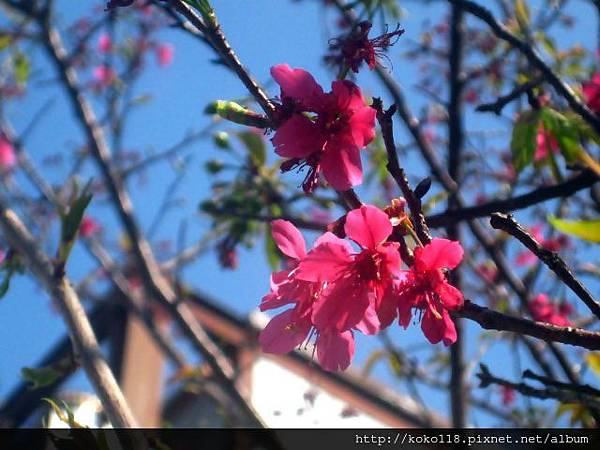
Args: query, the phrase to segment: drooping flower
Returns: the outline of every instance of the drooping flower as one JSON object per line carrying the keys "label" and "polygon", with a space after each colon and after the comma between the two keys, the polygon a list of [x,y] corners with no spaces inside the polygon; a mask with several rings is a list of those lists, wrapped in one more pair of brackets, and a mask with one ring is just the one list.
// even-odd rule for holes
{"label": "drooping flower", "polygon": [[112,47],[112,42],[111,38],[108,34],[104,33],[103,33],[99,36],[98,41],[98,50],[102,53],[107,53],[111,51]]}
{"label": "drooping flower", "polygon": [[539,294],[528,303],[528,308],[531,315],[534,320],[548,323],[559,326],[572,326],[569,316],[572,312],[572,306],[566,303],[558,305],[552,302],[546,294]]}
{"label": "drooping flower", "polygon": [[156,55],[158,63],[162,68],[168,66],[172,63],[174,56],[174,48],[172,44],[166,43],[162,43],[164,44],[159,44],[156,48]]}
{"label": "drooping flower", "polygon": [[590,81],[582,84],[582,89],[584,98],[587,105],[595,114],[600,114],[600,73],[595,73]]}
{"label": "drooping flower", "polygon": [[80,225],[79,232],[80,236],[84,238],[88,238],[100,232],[102,228],[98,222],[94,219],[88,216],[84,216],[82,220]]}
{"label": "drooping flower", "polygon": [[397,242],[386,242],[392,232],[392,225],[387,215],[377,207],[366,205],[347,213],[344,227],[345,235],[360,246],[360,252],[354,252],[348,242],[333,235],[329,241],[318,244],[300,263],[297,278],[309,281],[326,283],[327,285],[314,309],[313,321],[317,329],[328,327],[343,331],[355,328],[366,334],[376,334],[382,325],[387,326],[391,321],[386,313],[384,299],[387,293],[401,274],[401,262]]}
{"label": "drooping flower", "polygon": [[537,132],[536,141],[536,147],[534,155],[534,161],[537,162],[545,161],[550,155],[552,153],[556,154],[560,152],[559,146],[557,140],[550,132],[545,129],[543,125],[540,125]]}
{"label": "drooping flower", "polygon": [[325,93],[309,73],[301,69],[292,69],[287,63],[271,68],[272,76],[280,86],[282,103],[278,109],[281,122],[272,140],[277,154],[288,159],[281,166],[282,171],[287,171],[308,166],[308,173],[303,183],[303,190],[308,193],[312,192],[318,183],[320,172],[334,189],[344,191],[362,182],[362,169],[360,150],[370,143],[375,135],[375,110],[365,105],[360,89],[351,81],[333,81],[331,92]]}
{"label": "drooping flower", "polygon": [[13,145],[10,141],[4,134],[0,133],[0,171],[6,171],[14,167],[17,162],[16,153]]}
{"label": "drooping flower", "polygon": [[406,279],[398,284],[397,304],[400,324],[406,328],[411,321],[413,308],[422,311],[421,327],[428,340],[434,344],[442,341],[447,346],[455,342],[457,338],[455,326],[449,312],[460,309],[463,303],[463,296],[460,291],[449,283],[443,270],[455,268],[463,258],[463,248],[458,242],[439,238],[434,238],[431,242],[423,247],[417,247],[414,252],[414,264],[406,274]]}
{"label": "drooping flower", "polygon": [[385,52],[387,48],[395,44],[396,40],[405,32],[399,25],[393,32],[387,32],[379,36],[369,39],[368,35],[372,27],[372,23],[368,21],[362,21],[347,35],[330,41],[330,53],[325,56],[325,61],[333,65],[349,67],[353,72],[358,73],[360,65],[365,62],[371,70],[375,68],[377,64],[377,57],[385,56]]}
{"label": "drooping flower", "polygon": [[[351,330],[340,331],[330,327],[315,328],[312,318],[314,305],[320,300],[320,295],[324,287],[323,283],[297,279],[298,265],[306,256],[305,241],[298,229],[292,223],[282,220],[272,221],[272,236],[281,252],[289,258],[287,270],[273,273],[271,279],[271,291],[263,299],[260,306],[261,311],[275,309],[292,303],[293,307],[273,317],[260,334],[259,339],[263,351],[278,354],[290,352],[312,336],[316,335],[315,346],[317,359],[323,368],[330,371],[343,370],[349,366],[354,352],[354,338]],[[331,233],[326,233],[316,241],[315,247],[335,238]]]}

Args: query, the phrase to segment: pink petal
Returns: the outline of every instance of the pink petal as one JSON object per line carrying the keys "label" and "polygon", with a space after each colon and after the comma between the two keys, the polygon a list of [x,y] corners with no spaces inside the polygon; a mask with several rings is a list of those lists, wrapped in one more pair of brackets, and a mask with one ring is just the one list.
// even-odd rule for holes
{"label": "pink petal", "polygon": [[323,101],[324,95],[322,88],[315,80],[311,74],[304,70],[300,69],[293,69],[287,64],[281,64],[271,68],[271,75],[281,88],[283,95],[300,101],[302,104],[310,109],[314,109],[319,107]]}
{"label": "pink petal", "polygon": [[0,168],[5,170],[10,168],[16,165],[17,159],[15,149],[13,145],[4,135],[0,134]]}
{"label": "pink petal", "polygon": [[457,334],[455,325],[449,313],[445,309],[442,313],[443,319],[445,323],[444,336],[443,334],[442,340],[445,346],[449,346],[456,342],[457,338]]}
{"label": "pink petal", "polygon": [[271,292],[262,297],[259,307],[260,311],[265,311],[278,308],[285,305],[293,302],[283,298],[276,292]]}
{"label": "pink petal", "polygon": [[366,310],[362,319],[355,327],[359,331],[366,335],[374,335],[378,333],[381,329],[381,325],[377,313],[373,304],[370,304]]}
{"label": "pink petal", "polygon": [[354,352],[355,345],[353,336],[351,331],[347,331],[342,333],[332,332],[324,332],[319,335],[316,345],[317,349],[317,357],[320,364],[326,371],[339,371],[344,370],[350,365]]}
{"label": "pink petal", "polygon": [[344,191],[362,183],[362,165],[359,150],[353,145],[343,144],[344,140],[338,139],[334,139],[327,143],[321,159],[321,165],[324,177],[333,188],[338,191]]}
{"label": "pink petal", "polygon": [[335,98],[337,104],[337,108],[342,111],[346,110],[355,111],[366,107],[365,102],[359,87],[351,81],[345,80],[340,81],[334,81],[332,84],[332,93]]}
{"label": "pink petal", "polygon": [[262,350],[268,353],[283,354],[291,351],[303,342],[307,335],[310,328],[310,323],[302,323],[298,324],[293,322],[293,309],[290,309],[272,318],[265,328],[261,332],[259,336],[259,340]]}
{"label": "pink petal", "polygon": [[349,254],[353,252],[351,245],[345,240],[338,237],[331,232],[326,232],[317,239],[312,247],[315,248],[322,244],[331,243],[345,247]]}
{"label": "pink petal", "polygon": [[357,285],[352,277],[343,279],[333,283],[323,292],[319,301],[314,304],[312,319],[314,326],[320,331],[326,329],[334,329],[340,331],[348,330],[355,327],[360,321],[364,319],[366,311],[370,304],[368,293],[368,287],[362,283]]}
{"label": "pink petal", "polygon": [[337,278],[350,265],[353,260],[352,256],[348,251],[347,245],[341,245],[334,243],[323,243],[311,250],[304,259],[300,262],[296,276],[300,280],[319,282],[331,281]]}
{"label": "pink petal", "polygon": [[463,296],[462,292],[455,287],[448,283],[444,282],[436,285],[434,290],[440,297],[445,308],[452,310],[458,309],[462,306],[463,302]]}
{"label": "pink petal", "polygon": [[364,248],[375,250],[379,244],[383,242],[389,237],[392,232],[392,226],[387,214],[375,206],[369,205],[365,205],[351,211],[346,216],[345,228],[346,235]]}
{"label": "pink petal", "polygon": [[377,247],[377,252],[381,259],[381,270],[386,274],[397,278],[402,276],[402,272],[401,268],[402,262],[399,252],[399,243],[395,242],[387,242]]}
{"label": "pink petal", "polygon": [[394,321],[398,314],[398,306],[402,297],[399,294],[399,287],[400,283],[396,279],[394,282],[389,284],[377,304],[377,313],[380,323],[380,328],[383,329],[388,327]]}
{"label": "pink petal", "polygon": [[451,318],[445,309],[440,309],[441,318],[436,317],[428,307],[423,316],[421,327],[427,339],[433,344],[443,341],[446,346],[450,345],[456,341],[457,337],[455,326]]}
{"label": "pink petal", "polygon": [[462,259],[463,255],[463,249],[459,242],[449,240],[440,238],[434,238],[430,243],[423,247],[416,248],[414,253],[416,266],[418,270],[422,271],[445,268],[452,269],[458,265]]}
{"label": "pink petal", "polygon": [[158,62],[160,66],[165,67],[171,64],[173,60],[174,54],[174,46],[168,43],[164,43],[159,45],[156,49],[156,55]]}
{"label": "pink petal", "polygon": [[310,154],[321,150],[323,146],[323,140],[319,129],[311,120],[304,116],[299,114],[295,114],[283,123],[277,130],[272,140],[276,152],[279,156],[294,158],[303,158],[309,156]]}
{"label": "pink petal", "polygon": [[306,254],[306,247],[304,239],[300,232],[291,222],[279,219],[271,222],[271,230],[273,238],[279,249],[288,257],[298,260],[303,258]]}
{"label": "pink petal", "polygon": [[537,261],[537,257],[534,253],[529,250],[525,250],[520,252],[519,252],[515,258],[514,263],[517,266],[528,266],[533,264]]}
{"label": "pink petal", "polygon": [[360,149],[363,148],[373,140],[375,136],[375,123],[376,111],[370,107],[363,107],[355,111],[350,120],[349,125],[355,145]]}

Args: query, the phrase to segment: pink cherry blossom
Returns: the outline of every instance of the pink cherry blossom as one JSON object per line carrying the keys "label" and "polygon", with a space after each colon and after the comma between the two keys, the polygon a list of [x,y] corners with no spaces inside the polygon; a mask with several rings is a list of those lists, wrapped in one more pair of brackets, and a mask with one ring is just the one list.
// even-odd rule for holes
{"label": "pink cherry blossom", "polygon": [[88,216],[84,216],[82,220],[80,225],[79,232],[80,236],[84,238],[88,238],[100,232],[102,228],[96,220]]}
{"label": "pink cherry blossom", "polygon": [[107,53],[111,51],[112,47],[112,41],[109,35],[105,33],[103,33],[99,36],[98,43],[98,48],[101,53]]}
{"label": "pink cherry blossom", "polygon": [[449,283],[443,270],[455,268],[463,258],[463,248],[458,242],[439,238],[434,238],[430,243],[423,247],[417,247],[414,252],[414,264],[406,274],[406,279],[398,284],[398,289],[397,301],[400,324],[406,328],[410,322],[413,308],[423,311],[421,325],[422,330],[429,341],[434,344],[443,341],[446,346],[455,342],[457,338],[456,329],[448,311],[456,310],[463,306],[463,296],[461,292]]}
{"label": "pink cherry blossom", "polygon": [[0,134],[0,171],[6,171],[10,169],[16,165],[17,161],[15,150],[13,145],[4,134]]}
{"label": "pink cherry blossom", "polygon": [[507,386],[502,386],[500,387],[501,391],[501,394],[502,402],[504,406],[509,406],[513,404],[515,400],[516,396],[516,393],[514,389]]}
{"label": "pink cherry blossom", "polygon": [[282,104],[278,109],[281,123],[272,139],[277,154],[288,159],[282,165],[282,171],[287,171],[308,166],[308,173],[303,183],[304,192],[312,192],[316,186],[321,172],[329,184],[336,190],[343,191],[362,183],[362,169],[360,150],[370,143],[375,136],[374,125],[376,111],[366,105],[358,86],[349,81],[333,81],[331,92],[325,93],[309,73],[301,69],[293,69],[286,63],[271,68],[272,76],[280,86]]}
{"label": "pink cherry blossom", "polygon": [[588,107],[596,114],[600,114],[600,73],[595,73],[590,81],[583,83],[582,88],[584,98]]}
{"label": "pink cherry blossom", "polygon": [[[320,299],[323,283],[306,281],[297,278],[297,267],[306,256],[305,241],[298,229],[289,222],[282,220],[272,222],[272,236],[281,252],[289,258],[288,270],[276,272],[271,276],[271,290],[263,299],[260,306],[262,311],[278,308],[292,303],[293,307],[273,317],[260,334],[259,339],[263,351],[278,354],[287,353],[302,344],[312,335],[316,336],[315,345],[317,360],[324,369],[332,371],[346,369],[350,364],[354,351],[354,338],[351,330],[340,331],[329,328],[316,329],[312,321],[313,307]],[[325,233],[315,244],[315,247],[335,237],[330,233]]]}
{"label": "pink cherry blossom", "polygon": [[156,55],[158,63],[162,68],[168,66],[172,63],[174,56],[174,46],[168,43],[159,44],[156,48]]}
{"label": "pink cherry blossom", "polygon": [[97,90],[103,89],[111,85],[116,79],[116,73],[114,69],[106,65],[98,65],[93,70],[93,77],[95,81],[94,86]]}
{"label": "pink cherry blossom", "polygon": [[328,283],[320,301],[314,306],[313,321],[318,329],[328,327],[343,331],[355,328],[366,334],[373,334],[379,331],[384,299],[387,291],[391,289],[394,282],[400,275],[401,262],[398,250],[399,244],[395,242],[386,242],[392,232],[392,225],[387,215],[375,206],[366,205],[347,213],[344,229],[346,236],[358,244],[361,248],[359,252],[354,252],[347,241],[335,237],[316,246],[300,263],[297,277],[308,281]]}
{"label": "pink cherry blossom", "polygon": [[[564,235],[560,235],[556,237],[545,238],[543,234],[543,224],[537,224],[530,228],[530,232],[535,240],[543,247],[551,251],[557,252],[565,248],[569,247],[570,243],[568,237]],[[515,265],[520,266],[530,266],[536,263],[538,259],[534,253],[527,249],[518,252],[515,258]]]}
{"label": "pink cherry blossom", "polygon": [[572,312],[572,307],[568,304],[557,305],[551,301],[549,297],[545,294],[539,294],[528,303],[528,308],[533,319],[537,321],[544,322],[559,326],[572,326],[569,316]]}

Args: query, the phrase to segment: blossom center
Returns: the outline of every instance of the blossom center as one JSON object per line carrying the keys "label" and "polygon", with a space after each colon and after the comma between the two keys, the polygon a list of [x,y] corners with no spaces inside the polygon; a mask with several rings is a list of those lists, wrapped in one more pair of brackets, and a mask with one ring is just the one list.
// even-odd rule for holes
{"label": "blossom center", "polygon": [[379,280],[381,279],[380,264],[380,259],[378,254],[369,252],[363,252],[358,258],[356,262],[356,271],[360,279],[364,281]]}

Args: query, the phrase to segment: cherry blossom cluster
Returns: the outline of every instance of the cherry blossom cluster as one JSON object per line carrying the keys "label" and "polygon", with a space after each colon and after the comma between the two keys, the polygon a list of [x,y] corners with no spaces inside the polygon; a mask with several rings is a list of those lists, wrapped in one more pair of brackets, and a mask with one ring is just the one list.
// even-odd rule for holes
{"label": "cherry blossom cluster", "polygon": [[421,319],[421,327],[428,340],[434,344],[442,341],[446,346],[454,343],[458,337],[450,313],[462,307],[463,294],[448,282],[445,271],[456,267],[462,259],[463,250],[459,243],[439,238],[415,249],[413,266],[403,271],[398,242],[389,241],[394,229],[389,216],[377,207],[365,205],[349,212],[346,216],[344,227],[345,240],[328,231],[318,238],[311,249],[307,251],[303,236],[292,223],[282,220],[272,222],[272,235],[281,252],[289,259],[287,269],[272,274],[270,291],[262,300],[260,309],[264,311],[289,306],[286,310],[272,318],[260,335],[260,342],[264,351],[279,354],[286,353],[314,337],[317,360],[325,370],[343,370],[349,366],[354,352],[354,332],[374,335],[396,321],[406,329],[414,317]]}

